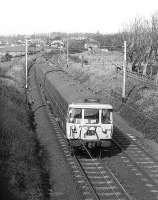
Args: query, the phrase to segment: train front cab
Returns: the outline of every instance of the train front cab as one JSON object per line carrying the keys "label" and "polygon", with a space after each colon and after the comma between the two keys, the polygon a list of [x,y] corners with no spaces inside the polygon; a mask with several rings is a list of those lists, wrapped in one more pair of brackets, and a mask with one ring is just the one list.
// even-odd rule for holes
{"label": "train front cab", "polygon": [[89,147],[94,147],[99,146],[106,147],[110,147],[113,133],[113,115],[112,113],[113,109],[111,105],[107,104],[70,104],[69,107],[67,116],[66,131],[66,136],[68,140],[72,146],[78,146],[82,144],[80,143],[83,143]]}

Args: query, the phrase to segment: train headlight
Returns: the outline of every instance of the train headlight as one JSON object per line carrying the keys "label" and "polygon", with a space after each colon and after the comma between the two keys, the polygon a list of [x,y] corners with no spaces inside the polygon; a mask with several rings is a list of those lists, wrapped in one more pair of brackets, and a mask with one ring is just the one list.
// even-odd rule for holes
{"label": "train headlight", "polygon": [[77,131],[76,126],[73,126],[71,127],[72,133],[77,133]]}
{"label": "train headlight", "polygon": [[108,134],[109,133],[109,129],[106,128],[108,127],[102,127],[102,131],[104,134]]}
{"label": "train headlight", "polygon": [[105,134],[107,134],[107,129],[102,129],[102,132]]}

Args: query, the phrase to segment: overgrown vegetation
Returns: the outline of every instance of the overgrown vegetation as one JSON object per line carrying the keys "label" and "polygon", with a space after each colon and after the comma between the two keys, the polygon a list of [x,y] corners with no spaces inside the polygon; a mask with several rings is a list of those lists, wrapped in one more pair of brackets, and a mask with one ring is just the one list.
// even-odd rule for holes
{"label": "overgrown vegetation", "polygon": [[88,64],[88,60],[86,59],[82,56],[81,55],[81,59],[79,56],[75,55],[69,55],[69,57],[73,62],[77,63]]}
{"label": "overgrown vegetation", "polygon": [[[132,24],[125,28],[122,34],[122,40],[126,40],[128,45],[128,61],[133,64],[132,65],[132,70],[135,71],[140,72],[144,75],[147,75],[147,68],[148,70],[148,74],[153,75],[157,74],[158,66],[158,57],[157,53],[158,45],[158,14],[156,14],[151,17],[151,20],[147,20],[142,18],[136,18]],[[153,66],[157,64],[157,70],[153,72]]]}
{"label": "overgrown vegetation", "polygon": [[1,62],[6,62],[11,61],[12,56],[8,53],[5,54],[5,55],[1,57]]}
{"label": "overgrown vegetation", "polygon": [[[39,200],[48,197],[48,191],[46,191],[46,186],[48,189],[48,180],[45,187],[43,183],[43,179],[45,179],[48,175],[43,164],[47,162],[43,158],[44,152],[44,148],[40,146],[37,140],[35,130],[36,128],[34,120],[34,114],[29,108],[26,103],[26,98],[24,92],[17,90],[14,85],[8,84],[7,80],[3,79],[4,80],[0,80],[0,189],[1,187],[0,195],[1,199],[27,200],[31,199]],[[4,76],[5,71],[0,71],[3,72],[0,76]]]}
{"label": "overgrown vegetation", "polygon": [[68,48],[69,46],[69,53],[72,54],[76,53],[80,53],[84,51],[85,51],[85,46],[84,48],[85,41],[83,40],[70,40],[69,43]]}

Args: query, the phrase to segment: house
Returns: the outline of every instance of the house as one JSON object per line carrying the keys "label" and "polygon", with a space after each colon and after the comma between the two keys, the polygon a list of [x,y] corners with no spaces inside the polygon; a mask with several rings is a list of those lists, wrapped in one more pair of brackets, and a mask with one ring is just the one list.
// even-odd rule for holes
{"label": "house", "polygon": [[64,42],[60,40],[53,40],[51,43],[51,47],[58,48],[64,48]]}
{"label": "house", "polygon": [[87,39],[85,42],[85,43],[84,47],[89,50],[91,50],[98,49],[100,46],[99,42],[93,39]]}

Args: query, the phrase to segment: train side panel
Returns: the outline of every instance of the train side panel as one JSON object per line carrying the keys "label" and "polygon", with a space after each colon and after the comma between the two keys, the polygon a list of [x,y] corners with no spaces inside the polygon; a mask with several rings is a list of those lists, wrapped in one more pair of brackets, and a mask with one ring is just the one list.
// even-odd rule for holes
{"label": "train side panel", "polygon": [[52,111],[58,122],[61,128],[64,128],[62,129],[66,130],[66,120],[67,116],[68,104],[66,101],[60,94],[52,84],[50,80],[48,79],[46,79],[45,85],[45,89],[46,93],[45,94],[47,98],[50,102],[50,104]]}

